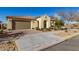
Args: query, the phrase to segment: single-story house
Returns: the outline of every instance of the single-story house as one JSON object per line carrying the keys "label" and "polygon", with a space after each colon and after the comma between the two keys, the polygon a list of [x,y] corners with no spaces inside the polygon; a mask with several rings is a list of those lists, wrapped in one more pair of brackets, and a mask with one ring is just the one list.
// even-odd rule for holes
{"label": "single-story house", "polygon": [[1,23],[0,24],[0,29],[6,29],[6,26],[5,25],[7,24]]}
{"label": "single-story house", "polygon": [[7,29],[17,30],[18,29],[33,29],[40,28],[38,29],[46,28],[50,28],[51,26],[52,25],[53,25],[54,20],[53,22],[54,18],[55,17],[50,17],[46,15],[39,17],[23,16],[7,16]]}

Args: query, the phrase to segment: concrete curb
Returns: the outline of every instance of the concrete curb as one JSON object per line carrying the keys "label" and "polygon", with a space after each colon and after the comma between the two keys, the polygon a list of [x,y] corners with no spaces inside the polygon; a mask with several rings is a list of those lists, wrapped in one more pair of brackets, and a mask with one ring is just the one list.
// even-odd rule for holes
{"label": "concrete curb", "polygon": [[79,33],[76,33],[67,37],[65,37],[65,40],[67,40],[78,35],[79,35]]}
{"label": "concrete curb", "polygon": [[[63,38],[63,40],[55,44],[51,45],[47,47],[48,48],[52,46],[54,46],[65,41],[70,39],[71,38],[75,37],[75,36],[79,35],[79,33],[74,33],[76,34]],[[47,48],[46,47],[42,47],[45,48],[40,50],[40,51],[44,50],[45,49]]]}

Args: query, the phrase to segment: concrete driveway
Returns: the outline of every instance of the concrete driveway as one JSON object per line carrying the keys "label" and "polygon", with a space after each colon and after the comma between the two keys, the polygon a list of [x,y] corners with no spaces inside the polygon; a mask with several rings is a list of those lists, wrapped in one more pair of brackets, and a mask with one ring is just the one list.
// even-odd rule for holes
{"label": "concrete driveway", "polygon": [[43,33],[39,33],[27,35],[27,34],[21,37],[17,40],[15,41],[18,48],[18,50],[19,50],[22,51],[20,50],[25,51],[37,51],[48,47],[63,41],[64,40],[60,37],[53,34],[53,32],[41,32]]}

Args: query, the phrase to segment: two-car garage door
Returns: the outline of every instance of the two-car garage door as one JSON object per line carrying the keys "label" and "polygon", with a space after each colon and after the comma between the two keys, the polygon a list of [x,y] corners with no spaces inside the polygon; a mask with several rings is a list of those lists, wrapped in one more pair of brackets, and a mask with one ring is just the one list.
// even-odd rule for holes
{"label": "two-car garage door", "polygon": [[30,29],[31,25],[31,23],[29,22],[17,22],[16,20],[15,25],[15,29]]}

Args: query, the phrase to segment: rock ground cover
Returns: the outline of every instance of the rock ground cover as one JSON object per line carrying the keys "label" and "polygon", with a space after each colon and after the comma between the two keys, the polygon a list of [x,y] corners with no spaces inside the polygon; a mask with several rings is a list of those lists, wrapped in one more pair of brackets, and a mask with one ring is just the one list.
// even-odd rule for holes
{"label": "rock ground cover", "polygon": [[16,51],[17,49],[17,47],[14,41],[3,41],[5,42],[1,42],[0,45],[0,51]]}

